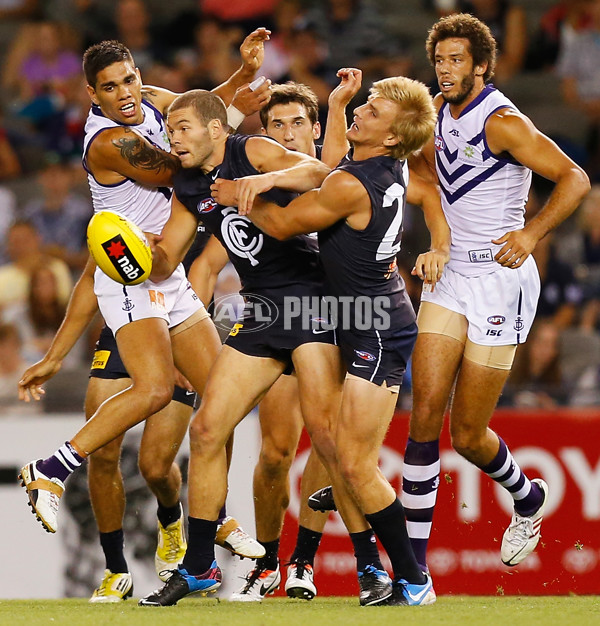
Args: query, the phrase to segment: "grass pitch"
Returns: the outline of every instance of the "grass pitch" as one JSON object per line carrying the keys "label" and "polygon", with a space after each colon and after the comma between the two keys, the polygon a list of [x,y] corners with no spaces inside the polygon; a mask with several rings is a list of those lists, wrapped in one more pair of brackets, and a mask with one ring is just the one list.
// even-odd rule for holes
{"label": "grass pitch", "polygon": [[390,624],[405,626],[477,626],[522,624],[532,626],[577,626],[600,625],[600,598],[591,596],[489,597],[443,596],[435,605],[427,607],[359,607],[357,598],[317,598],[310,602],[283,598],[269,599],[260,604],[232,603],[215,599],[185,599],[176,606],[161,608],[139,607],[132,600],[116,605],[91,605],[84,599],[52,600],[0,600],[0,624],[36,626],[40,625],[113,626],[169,626],[173,624],[205,624],[213,626],[267,626],[271,625],[348,626],[371,624],[379,626]]}

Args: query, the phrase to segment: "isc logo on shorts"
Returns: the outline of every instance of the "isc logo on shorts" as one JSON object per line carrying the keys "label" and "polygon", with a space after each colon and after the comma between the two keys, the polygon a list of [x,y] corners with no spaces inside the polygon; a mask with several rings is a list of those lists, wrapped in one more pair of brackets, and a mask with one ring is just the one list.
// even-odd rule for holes
{"label": "isc logo on shorts", "polygon": [[104,369],[106,366],[110,356],[111,352],[107,350],[99,350],[94,353],[92,362],[91,369]]}
{"label": "isc logo on shorts", "polygon": [[243,327],[243,324],[239,323],[235,323],[233,327],[229,333],[229,336],[234,337],[238,334]]}

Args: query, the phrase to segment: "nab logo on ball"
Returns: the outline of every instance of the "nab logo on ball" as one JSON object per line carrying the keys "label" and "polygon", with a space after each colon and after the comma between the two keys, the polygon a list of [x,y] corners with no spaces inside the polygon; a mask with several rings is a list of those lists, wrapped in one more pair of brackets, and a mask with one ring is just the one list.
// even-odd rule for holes
{"label": "nab logo on ball", "polygon": [[90,221],[87,232],[87,240],[90,251],[98,267],[110,278],[122,284],[129,285],[139,284],[148,278],[152,268],[152,253],[144,234],[135,224],[116,212],[105,210],[95,214]]}
{"label": "nab logo on ball", "polygon": [[125,244],[123,238],[120,234],[101,244],[109,260],[122,279],[122,283],[131,284],[144,273],[142,268]]}

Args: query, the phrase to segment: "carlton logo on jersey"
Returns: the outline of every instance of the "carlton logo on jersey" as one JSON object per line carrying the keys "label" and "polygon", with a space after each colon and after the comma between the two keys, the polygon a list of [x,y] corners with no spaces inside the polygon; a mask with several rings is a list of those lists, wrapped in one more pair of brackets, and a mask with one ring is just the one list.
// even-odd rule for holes
{"label": "carlton logo on jersey", "polygon": [[143,232],[132,222],[116,212],[105,210],[96,213],[89,222],[87,232],[87,241],[90,252],[99,268],[112,279],[122,284],[129,285],[136,285],[147,279],[152,269],[152,253]]}
{"label": "carlton logo on jersey", "polygon": [[260,263],[256,257],[263,247],[264,237],[262,233],[256,234],[252,234],[250,230],[252,224],[248,218],[238,215],[236,208],[229,207],[222,211],[224,218],[221,224],[221,233],[227,249],[237,256],[248,260],[253,267]]}

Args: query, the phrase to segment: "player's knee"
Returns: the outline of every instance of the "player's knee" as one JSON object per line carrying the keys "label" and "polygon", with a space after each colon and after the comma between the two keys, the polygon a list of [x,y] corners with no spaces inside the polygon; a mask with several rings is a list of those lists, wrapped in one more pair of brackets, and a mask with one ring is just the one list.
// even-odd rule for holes
{"label": "player's knee", "polygon": [[466,430],[458,430],[456,431],[451,431],[451,437],[452,445],[456,452],[467,459],[470,459],[474,453],[480,449],[483,441],[480,433],[478,432]]}
{"label": "player's knee", "polygon": [[261,448],[258,465],[262,474],[271,480],[275,480],[284,476],[287,476],[295,455],[295,449],[291,449],[287,447],[278,446],[263,440],[263,444]]}
{"label": "player's knee", "polygon": [[224,433],[214,424],[207,424],[202,418],[202,414],[200,410],[192,421],[189,429],[190,449],[192,453],[203,455],[210,455],[215,454],[224,448],[230,433]]}
{"label": "player's knee", "polygon": [[139,459],[139,468],[141,474],[148,485],[158,485],[167,481],[173,462],[158,458],[145,457]]}

